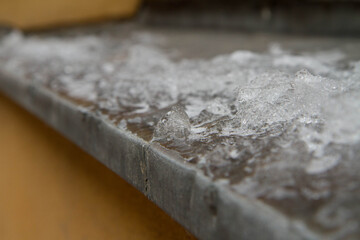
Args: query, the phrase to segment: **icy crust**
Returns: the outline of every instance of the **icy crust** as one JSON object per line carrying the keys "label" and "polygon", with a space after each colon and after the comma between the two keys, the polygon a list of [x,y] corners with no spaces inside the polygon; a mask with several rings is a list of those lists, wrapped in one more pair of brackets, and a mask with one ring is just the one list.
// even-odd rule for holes
{"label": "icy crust", "polygon": [[332,51],[296,54],[284,50],[277,44],[271,45],[267,53],[240,51],[206,60],[173,60],[169,53],[156,46],[159,37],[143,33],[137,33],[121,41],[108,35],[61,38],[24,37],[19,33],[15,32],[4,38],[0,47],[0,68],[44,85],[77,101],[84,102],[91,110],[100,112],[120,128],[125,128],[148,140],[152,140],[177,151],[188,161],[204,171],[206,175],[216,180],[225,179],[233,190],[252,198],[256,198],[280,209],[296,219],[302,219],[311,228],[324,234],[330,239],[360,239],[360,132],[360,62],[348,62],[344,54],[336,50]]}

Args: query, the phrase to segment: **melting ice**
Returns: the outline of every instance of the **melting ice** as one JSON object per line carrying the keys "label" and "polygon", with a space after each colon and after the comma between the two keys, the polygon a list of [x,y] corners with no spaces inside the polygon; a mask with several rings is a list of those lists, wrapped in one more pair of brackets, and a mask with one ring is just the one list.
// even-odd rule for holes
{"label": "melting ice", "polygon": [[122,127],[131,130],[143,128],[154,135],[152,141],[157,141],[169,148],[176,150],[213,180],[226,179],[233,190],[249,197],[259,199],[278,208],[297,219],[302,219],[317,231],[323,232],[333,239],[359,238],[360,200],[360,84],[360,61],[347,61],[345,54],[336,50],[298,54],[283,50],[279,45],[272,45],[266,53],[240,51],[207,59],[193,59],[173,60],[167,52],[156,46],[156,38],[147,34],[137,34],[121,41],[105,35],[59,38],[24,37],[19,33],[14,32],[3,39],[0,49],[1,70],[42,84],[73,99],[89,102],[92,110],[100,111]]}

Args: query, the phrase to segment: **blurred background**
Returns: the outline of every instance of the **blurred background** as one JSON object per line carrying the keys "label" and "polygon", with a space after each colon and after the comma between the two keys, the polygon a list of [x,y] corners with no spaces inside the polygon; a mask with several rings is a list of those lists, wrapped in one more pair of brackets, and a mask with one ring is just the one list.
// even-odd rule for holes
{"label": "blurred background", "polygon": [[125,19],[151,25],[171,27],[194,27],[215,28],[246,31],[257,31],[305,34],[323,34],[355,36],[360,34],[360,0],[354,0],[226,0],[222,1],[218,0],[117,0],[13,0],[1,0],[0,5],[0,24],[28,30],[48,29],[56,27]]}

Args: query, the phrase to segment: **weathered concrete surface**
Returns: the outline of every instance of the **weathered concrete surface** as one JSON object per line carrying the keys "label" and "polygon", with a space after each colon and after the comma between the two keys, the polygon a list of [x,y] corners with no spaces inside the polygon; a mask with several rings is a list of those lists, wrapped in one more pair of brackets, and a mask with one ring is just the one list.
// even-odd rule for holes
{"label": "weathered concrete surface", "polygon": [[[310,211],[305,212],[307,202],[283,200],[287,204],[270,204],[262,199],[247,198],[247,194],[239,195],[229,189],[226,177],[212,178],[199,168],[196,164],[185,161],[178,152],[167,150],[159,144],[148,142],[152,137],[151,131],[139,133],[136,128],[123,128],[116,117],[121,117],[119,111],[115,111],[115,115],[104,117],[103,109],[84,106],[81,101],[83,96],[87,97],[99,89],[92,90],[76,99],[70,98],[56,84],[52,87],[48,85],[57,81],[62,77],[70,76],[72,80],[86,80],[85,76],[79,77],[66,73],[65,68],[69,63],[65,61],[59,63],[54,75],[48,75],[51,70],[49,62],[37,64],[36,59],[40,51],[35,50],[49,43],[48,38],[60,40],[64,36],[82,36],[88,34],[87,29],[74,29],[69,31],[40,34],[23,38],[14,49],[20,49],[17,53],[1,59],[5,66],[12,62],[26,60],[24,67],[1,68],[0,89],[69,138],[136,187],[198,237],[204,239],[239,239],[321,239],[325,236],[318,236],[309,230],[314,224],[303,220],[315,214],[314,208],[309,207]],[[120,45],[135,31],[150,31],[152,36],[165,36],[165,43],[161,47],[170,50],[179,50],[173,63],[177,68],[177,60],[207,58],[229,53],[241,49],[256,52],[266,52],[271,44],[275,42],[292,52],[289,63],[296,62],[298,54],[313,63],[311,54],[300,55],[314,50],[327,53],[331,50],[336,50],[335,57],[340,55],[345,57],[336,67],[336,69],[349,69],[347,60],[358,61],[360,42],[356,39],[334,38],[305,38],[259,34],[244,34],[204,31],[184,31],[142,28],[137,26],[110,26],[94,29],[101,36],[107,36],[116,43],[112,47]],[[266,184],[272,186],[270,179],[282,174],[297,175],[285,170],[276,174],[267,170],[261,174],[268,174]],[[79,67],[84,73],[95,73],[100,68],[87,69],[88,64],[84,64]],[[282,206],[301,213],[297,215],[283,215]],[[150,70],[140,75],[132,75],[131,81],[142,77],[146,79],[151,74]],[[149,60],[135,64],[130,75],[140,66],[145,65],[153,59],[145,55]],[[84,47],[83,42],[72,49],[73,57],[77,57],[78,49]],[[116,88],[117,97],[128,94],[126,89]],[[160,119],[158,112],[151,112],[157,116],[147,118],[156,122]],[[106,78],[120,82],[125,80],[114,75]],[[70,85],[67,90],[80,89],[84,85]],[[157,75],[165,82],[172,77],[168,75]],[[310,64],[313,68],[332,65],[325,61],[325,65]],[[136,85],[142,90],[138,93],[151,92],[149,89]],[[149,116],[136,114],[128,118],[129,122],[139,116]],[[108,92],[105,96],[110,102],[114,96]],[[100,66],[110,58],[105,58],[98,62]],[[63,53],[61,51],[49,52],[54,55]],[[325,60],[334,56],[325,54]],[[20,50],[24,46],[32,46],[24,50]],[[103,99],[95,99],[94,105]],[[129,58],[122,58],[126,64]],[[91,58],[98,56],[92,52]],[[26,45],[28,40],[34,44]],[[24,75],[18,74],[23,69]],[[39,75],[43,82],[37,80]],[[215,154],[215,158],[223,159]],[[205,65],[211,68],[215,65]],[[151,104],[157,99],[151,99]],[[294,158],[287,156],[286,160]],[[183,76],[177,72],[176,76]],[[188,79],[194,80],[191,75]],[[144,40],[149,40],[145,35]],[[239,169],[235,167],[237,174]],[[37,41],[42,38],[46,40]]]}
{"label": "weathered concrete surface", "polygon": [[4,93],[57,130],[134,186],[200,239],[312,239],[317,239],[314,234],[271,208],[257,201],[251,201],[232,193],[219,182],[214,183],[203,175],[200,171],[181,161],[176,160],[177,156],[158,145],[151,144],[127,132],[120,130],[94,113],[85,110],[81,107],[38,85],[13,77],[8,73],[2,72],[0,78],[0,89]]}

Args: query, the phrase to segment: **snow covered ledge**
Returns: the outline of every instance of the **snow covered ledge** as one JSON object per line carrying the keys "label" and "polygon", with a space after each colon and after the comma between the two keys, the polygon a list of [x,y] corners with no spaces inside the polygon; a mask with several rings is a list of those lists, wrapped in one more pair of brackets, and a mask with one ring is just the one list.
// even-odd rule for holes
{"label": "snow covered ledge", "polygon": [[[21,33],[13,32],[4,38],[0,47],[0,90],[38,116],[136,187],[200,239],[321,239],[358,238],[359,212],[359,137],[360,83],[359,44],[346,45],[352,56],[340,49],[295,53],[282,49],[279,44],[271,44],[268,51],[258,52],[243,50],[206,59],[186,58],[160,45],[167,41],[174,41],[174,33],[152,34],[118,28],[115,34],[113,30],[95,34],[89,33],[23,37]],[[208,33],[197,38],[207,40]]]}

